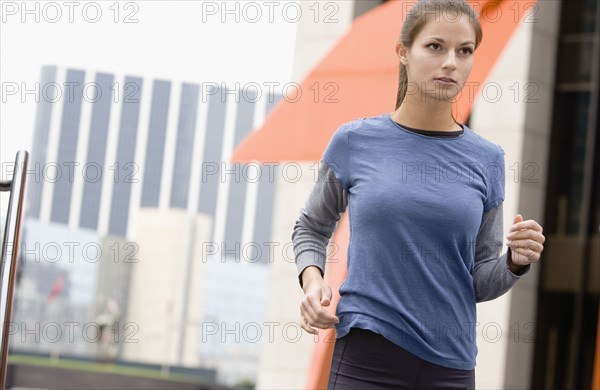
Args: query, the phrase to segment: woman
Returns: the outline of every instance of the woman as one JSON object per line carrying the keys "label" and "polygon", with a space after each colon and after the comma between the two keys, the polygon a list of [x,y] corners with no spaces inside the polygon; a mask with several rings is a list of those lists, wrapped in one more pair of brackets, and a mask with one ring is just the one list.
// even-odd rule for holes
{"label": "woman", "polygon": [[[413,388],[474,388],[476,303],[493,299],[505,293],[539,260],[545,238],[540,225],[517,214],[507,237],[508,251],[502,255],[504,180],[504,152],[501,147],[482,138],[452,116],[452,102],[467,80],[473,64],[473,53],[482,40],[481,27],[473,10],[464,1],[426,0],[417,3],[408,14],[396,49],[400,62],[400,83],[395,112],[374,117],[358,119],[344,124],[335,132],[323,155],[318,179],[292,232],[300,285],[306,293],[300,307],[302,328],[308,332],[335,327],[336,339],[328,389]],[[327,245],[342,212],[348,209],[351,235],[348,253],[348,273],[339,290],[341,297],[334,316],[325,309],[330,303],[332,291],[323,279]]]}

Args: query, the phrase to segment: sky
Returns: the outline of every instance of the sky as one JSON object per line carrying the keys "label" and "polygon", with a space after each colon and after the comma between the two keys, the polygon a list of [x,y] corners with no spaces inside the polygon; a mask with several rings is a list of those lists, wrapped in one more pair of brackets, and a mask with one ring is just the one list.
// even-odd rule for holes
{"label": "sky", "polygon": [[[253,82],[267,89],[268,83],[278,82],[283,84],[291,81],[297,25],[305,15],[297,15],[297,2],[280,1],[268,2],[240,1],[174,1],[158,0],[124,1],[2,1],[0,3],[0,78],[1,86],[0,113],[0,162],[4,163],[0,177],[4,181],[7,177],[6,163],[12,163],[18,149],[31,150],[37,98],[35,93],[24,93],[39,88],[40,68],[45,65],[56,65],[93,73],[98,72],[199,83],[240,83],[241,87]],[[8,199],[6,194],[1,194],[1,210],[3,220]]]}

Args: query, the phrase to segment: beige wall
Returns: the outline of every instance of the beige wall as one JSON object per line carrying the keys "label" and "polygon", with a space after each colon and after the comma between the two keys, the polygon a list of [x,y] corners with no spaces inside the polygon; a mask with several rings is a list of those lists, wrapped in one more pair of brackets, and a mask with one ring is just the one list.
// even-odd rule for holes
{"label": "beige wall", "polygon": [[[499,101],[494,101],[492,94],[486,99],[479,97],[475,102],[470,128],[489,140],[500,145],[505,150],[506,176],[506,193],[504,205],[504,232],[507,233],[517,212],[522,214],[524,219],[534,219],[543,225],[547,158],[548,153],[554,70],[555,37],[557,32],[557,17],[558,1],[550,0],[537,3],[536,22],[523,23],[519,26],[486,83],[499,83],[502,95]],[[533,343],[524,342],[526,336],[531,336],[536,312],[538,267],[534,265],[530,273],[522,279],[505,295],[493,301],[478,305],[478,326],[477,340],[479,349],[476,372],[476,388],[528,388],[532,367]],[[523,178],[532,171],[532,162],[538,170],[534,177],[535,184]],[[527,101],[529,87],[540,88],[529,98],[538,100]],[[496,334],[495,329],[500,329],[502,333],[498,338]],[[503,252],[508,248],[504,245]]]}
{"label": "beige wall", "polygon": [[[506,191],[504,205],[504,231],[506,235],[512,223],[514,214],[519,211],[527,218],[527,213],[520,209],[518,204],[519,184],[513,180],[509,167],[516,163],[521,165],[521,155],[523,144],[525,111],[527,110],[522,98],[515,98],[514,91],[515,82],[518,91],[522,91],[527,80],[531,34],[531,24],[521,24],[515,32],[495,67],[484,84],[483,92],[475,101],[470,123],[473,130],[488,140],[500,145],[505,150],[506,176]],[[511,302],[511,292],[497,299],[477,305],[477,339],[478,351],[476,373],[476,388],[489,388],[500,389],[504,387],[504,378],[506,351],[510,338],[508,313]],[[497,90],[492,86],[498,86],[501,94],[497,102],[495,96]],[[484,36],[484,40],[494,38]],[[507,248],[503,246],[503,253]]]}
{"label": "beige wall", "polygon": [[190,240],[196,240],[193,249],[192,258],[201,259],[201,244],[210,240],[211,218],[203,215],[191,216],[184,211],[173,210],[165,211],[141,208],[134,223],[138,226],[135,240],[139,247],[138,262],[133,264],[126,321],[136,323],[139,329],[135,337],[138,343],[124,343],[123,359],[148,363],[189,366],[196,366],[198,362],[196,337],[198,324],[201,318],[201,293],[204,283],[202,262],[196,261],[192,264],[190,279],[190,288],[187,307],[186,336],[184,341],[183,360],[179,358],[179,345],[181,336],[181,314],[184,309],[185,279],[188,274],[187,262],[189,254]]}
{"label": "beige wall", "polygon": [[[305,388],[310,361],[312,355],[314,338],[296,325],[300,318],[300,304],[303,294],[298,282],[292,251],[286,256],[280,251],[276,251],[275,259],[271,267],[271,282],[266,321],[280,324],[274,333],[276,339],[263,345],[256,387],[262,389]],[[348,28],[352,22],[354,1],[337,1],[340,10],[335,14],[340,23],[314,23],[311,17],[303,17],[298,25],[294,67],[292,81],[300,82],[332,47]],[[302,179],[296,183],[285,182],[278,175],[273,226],[272,241],[280,243],[280,247],[291,242],[291,235],[294,224],[315,182],[315,170],[311,168],[312,163],[302,163]],[[303,15],[312,15],[307,8],[313,2],[300,2],[303,8]],[[282,329],[287,324],[292,324],[288,336],[284,336]],[[296,333],[291,329],[296,329],[302,332],[300,337],[296,341]]]}
{"label": "beige wall", "polygon": [[[545,191],[547,185],[549,148],[553,102],[556,51],[559,28],[561,0],[545,0],[538,2],[537,22],[532,25],[530,57],[530,65],[527,71],[529,81],[534,83],[540,89],[536,96],[538,103],[528,104],[524,120],[521,150],[517,157],[522,164],[532,161],[539,170],[535,181],[521,181],[516,199],[518,210],[527,219],[535,219],[544,227]],[[511,389],[529,389],[533,369],[534,343],[526,342],[525,337],[535,335],[531,326],[535,324],[539,267],[533,267],[532,272],[513,288],[509,313],[509,323],[519,325],[520,332],[518,342],[510,342],[507,347],[505,379],[504,386]]]}

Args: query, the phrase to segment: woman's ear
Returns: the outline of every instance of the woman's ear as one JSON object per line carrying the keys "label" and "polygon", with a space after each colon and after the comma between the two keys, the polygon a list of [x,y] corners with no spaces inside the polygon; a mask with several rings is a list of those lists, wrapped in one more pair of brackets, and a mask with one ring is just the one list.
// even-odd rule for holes
{"label": "woman's ear", "polygon": [[406,56],[408,51],[406,47],[402,42],[398,41],[396,45],[396,52],[399,58],[400,62],[404,65],[406,65],[407,61],[407,60]]}

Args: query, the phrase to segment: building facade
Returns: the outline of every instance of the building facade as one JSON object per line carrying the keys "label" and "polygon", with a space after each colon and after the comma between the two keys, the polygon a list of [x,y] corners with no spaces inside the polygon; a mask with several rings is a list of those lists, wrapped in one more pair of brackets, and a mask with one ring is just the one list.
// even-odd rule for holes
{"label": "building facade", "polygon": [[[283,97],[277,90],[264,91],[208,82],[170,81],[45,65],[42,70],[38,90],[39,96],[28,181],[24,248],[71,239],[78,249],[92,240],[103,261],[91,262],[83,277],[65,256],[57,259],[57,272],[41,250],[39,262],[25,261],[16,295],[17,319],[25,324],[44,324],[36,311],[45,305],[47,290],[60,275],[66,286],[57,292],[57,307],[70,311],[74,306],[73,299],[90,296],[81,306],[77,322],[104,324],[118,341],[109,345],[96,341],[63,344],[56,353],[187,367],[208,366],[217,370],[218,381],[232,385],[241,380],[254,381],[261,342],[230,343],[220,343],[221,332],[206,337],[206,323],[216,323],[225,330],[240,324],[246,316],[255,324],[263,321],[269,271],[275,179],[281,167],[276,164],[230,164],[229,155]],[[247,278],[244,289],[237,291],[225,310],[216,310],[211,297],[219,298],[224,286],[239,286]],[[12,346],[23,351],[52,352],[49,343],[23,342],[15,336]],[[47,321],[70,317],[61,312],[42,317]],[[254,295],[251,306],[244,299]],[[62,240],[51,239],[60,231]],[[96,239],[79,239],[90,234]],[[238,357],[241,363],[231,364]],[[41,289],[46,293],[31,293]]]}

